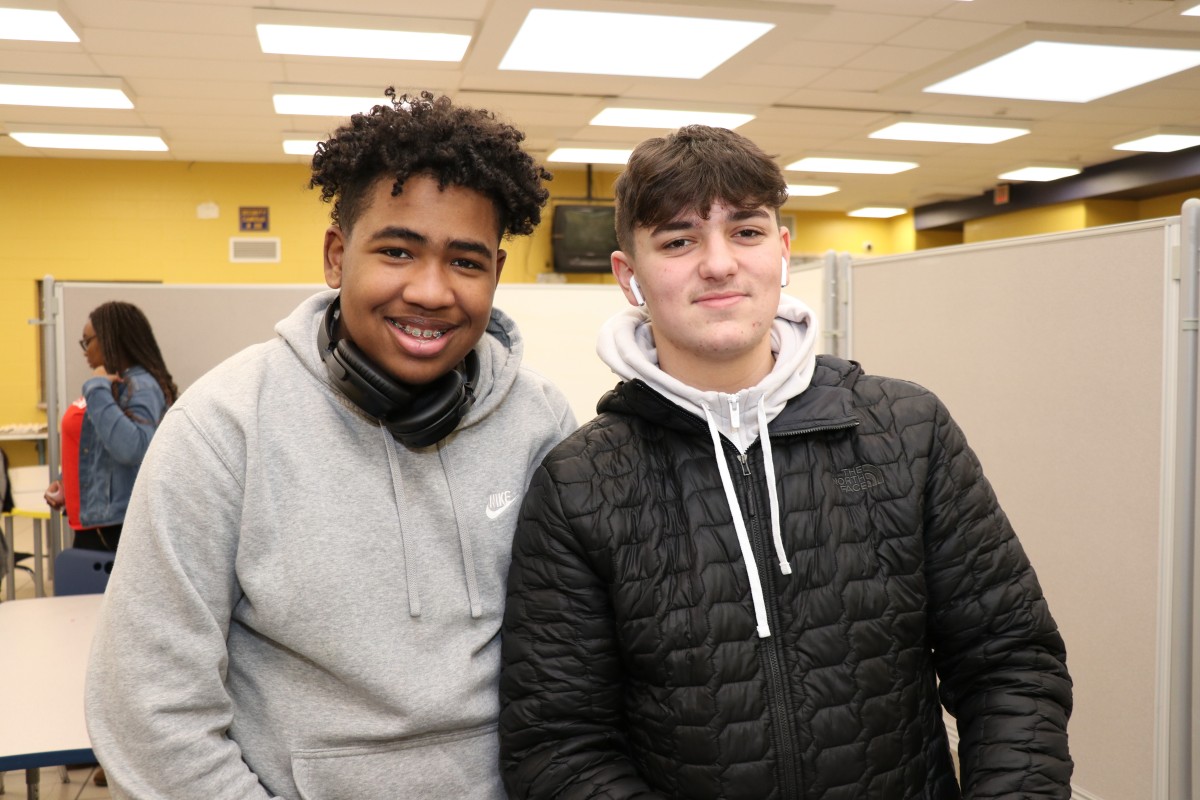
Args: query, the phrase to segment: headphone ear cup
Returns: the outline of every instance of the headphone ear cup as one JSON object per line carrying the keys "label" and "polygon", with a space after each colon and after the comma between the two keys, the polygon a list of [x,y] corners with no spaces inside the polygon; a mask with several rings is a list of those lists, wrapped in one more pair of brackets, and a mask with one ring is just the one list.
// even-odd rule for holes
{"label": "headphone ear cup", "polygon": [[465,380],[461,372],[454,370],[430,385],[423,387],[423,391],[415,396],[413,402],[392,417],[384,420],[390,432],[400,441],[410,447],[424,447],[435,443],[450,433],[457,425],[470,401]]}
{"label": "headphone ear cup", "polygon": [[355,384],[356,388],[370,398],[366,404],[355,399],[362,407],[374,416],[382,417],[391,409],[397,406],[405,406],[412,402],[414,393],[390,377],[378,371],[373,364],[353,342],[343,339],[338,342],[333,351],[334,358],[343,365],[347,380]]}

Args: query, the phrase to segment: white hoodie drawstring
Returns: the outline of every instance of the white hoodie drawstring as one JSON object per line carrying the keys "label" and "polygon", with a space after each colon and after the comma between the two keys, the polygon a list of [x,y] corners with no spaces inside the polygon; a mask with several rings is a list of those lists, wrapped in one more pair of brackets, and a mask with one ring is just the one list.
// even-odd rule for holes
{"label": "white hoodie drawstring", "polygon": [[757,411],[758,415],[759,437],[762,444],[769,500],[772,536],[780,570],[783,575],[790,575],[792,571],[782,540],[776,477],[773,465],[773,458],[764,405],[760,400]]}
{"label": "white hoodie drawstring", "polygon": [[748,535],[723,451],[717,426],[712,413],[706,403],[701,405],[704,412],[713,444],[715,457],[738,540],[750,585],[757,626],[757,633],[760,638],[766,638],[771,635],[769,627],[761,583]]}
{"label": "white hoodie drawstring", "polygon": [[410,617],[420,617],[421,609],[415,574],[415,554],[411,551],[405,532],[401,509],[405,506],[403,486],[397,457],[394,450],[395,444],[393,437],[381,421],[378,427],[384,438],[384,446],[388,454],[389,464],[393,485],[396,514],[403,556]]}

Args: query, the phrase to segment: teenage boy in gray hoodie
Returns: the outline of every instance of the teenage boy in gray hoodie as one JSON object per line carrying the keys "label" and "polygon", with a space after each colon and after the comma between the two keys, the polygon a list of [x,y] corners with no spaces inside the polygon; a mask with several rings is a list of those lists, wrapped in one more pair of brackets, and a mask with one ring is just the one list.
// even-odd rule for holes
{"label": "teenage boy in gray hoodie", "polygon": [[[1067,799],[1071,793],[1066,724],[1072,701],[1063,645],[1032,569],[962,433],[936,397],[914,384],[866,374],[856,363],[817,354],[818,328],[805,304],[780,292],[788,277],[789,233],[776,218],[787,189],[779,166],[750,141],[728,130],[691,126],[638,146],[615,187],[619,251],[612,255],[613,271],[631,305],[600,332],[599,354],[624,381],[600,401],[600,415],[554,449],[533,477],[516,533],[503,638],[501,752],[511,798],[682,800],[946,800],[962,797]],[[957,780],[942,716],[943,704],[958,720],[962,789]]]}
{"label": "teenage boy in gray hoodie", "polygon": [[357,116],[316,149],[311,182],[334,207],[323,245],[327,291],[310,298],[276,326],[278,337],[234,356],[195,383],[168,412],[145,459],[126,518],[120,558],[107,591],[89,668],[86,705],[90,736],[116,797],[220,800],[224,798],[502,798],[497,763],[499,632],[515,514],[531,473],[549,449],[576,426],[565,397],[542,377],[521,367],[523,341],[513,321],[491,304],[505,258],[501,237],[532,232],[548,195],[541,181],[549,176],[520,146],[523,134],[484,111],[455,106],[448,97],[394,95],[389,102]]}

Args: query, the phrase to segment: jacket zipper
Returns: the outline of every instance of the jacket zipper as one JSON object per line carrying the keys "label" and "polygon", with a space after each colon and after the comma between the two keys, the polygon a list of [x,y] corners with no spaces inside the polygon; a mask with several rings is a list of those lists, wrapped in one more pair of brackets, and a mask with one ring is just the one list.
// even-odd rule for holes
{"label": "jacket zipper", "polygon": [[772,709],[771,718],[778,745],[783,800],[800,800],[801,768],[796,750],[796,736],[793,731],[790,710],[786,701],[787,689],[783,670],[780,640],[781,628],[776,605],[776,590],[774,574],[770,566],[772,562],[764,542],[759,520],[759,505],[754,489],[746,453],[738,453],[737,458],[742,468],[742,493],[750,504],[748,510],[752,511],[751,526],[753,533],[751,541],[764,590],[764,601],[773,636],[759,640],[759,645],[764,648],[767,663],[769,696]]}

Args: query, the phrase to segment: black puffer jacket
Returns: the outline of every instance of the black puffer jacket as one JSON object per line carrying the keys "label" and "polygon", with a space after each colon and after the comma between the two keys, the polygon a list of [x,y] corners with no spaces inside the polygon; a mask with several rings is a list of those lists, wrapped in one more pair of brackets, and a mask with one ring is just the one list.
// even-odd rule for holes
{"label": "black puffer jacket", "polygon": [[807,798],[813,800],[936,800],[959,797],[938,698],[957,717],[965,797],[1068,798],[1072,767],[1065,737],[1072,696],[1063,643],[1042,597],[1038,581],[961,432],[937,398],[912,383],[863,375],[856,364],[821,356],[812,383],[770,423],[784,542],[793,574],[781,576],[771,549],[761,442],[751,447],[745,468],[729,442],[724,447],[760,571],[772,636],[757,637],[750,590],[706,425],[638,381],[623,383],[601,401],[601,414],[549,454],[526,496],[515,542],[504,630],[501,731],[502,767],[510,796],[521,798]]}

